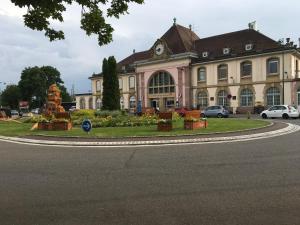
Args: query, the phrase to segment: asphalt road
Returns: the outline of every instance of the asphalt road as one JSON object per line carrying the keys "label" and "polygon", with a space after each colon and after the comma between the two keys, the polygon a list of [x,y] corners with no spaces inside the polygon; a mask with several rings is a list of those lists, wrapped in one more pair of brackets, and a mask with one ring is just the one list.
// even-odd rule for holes
{"label": "asphalt road", "polygon": [[[293,134],[267,139],[245,142],[201,145],[124,148],[67,148],[32,146],[0,142],[0,225],[147,225],[213,225],[217,224],[240,225],[300,225],[300,132]],[[300,120],[290,121],[300,125]]]}

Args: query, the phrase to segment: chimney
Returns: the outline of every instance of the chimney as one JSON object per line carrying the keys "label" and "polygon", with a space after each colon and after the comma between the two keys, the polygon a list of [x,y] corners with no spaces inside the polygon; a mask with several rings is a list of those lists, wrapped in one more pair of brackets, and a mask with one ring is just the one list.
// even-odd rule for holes
{"label": "chimney", "polygon": [[298,38],[299,44],[298,48],[299,47],[300,49],[300,38]]}
{"label": "chimney", "polygon": [[190,23],[189,28],[192,32],[192,25]]}
{"label": "chimney", "polygon": [[136,52],[135,48],[134,50],[133,48],[133,54],[137,53]]}

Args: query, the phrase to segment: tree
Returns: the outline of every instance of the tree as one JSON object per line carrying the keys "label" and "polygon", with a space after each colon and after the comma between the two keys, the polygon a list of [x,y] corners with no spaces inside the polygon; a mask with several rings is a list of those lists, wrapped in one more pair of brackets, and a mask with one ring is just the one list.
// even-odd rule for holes
{"label": "tree", "polygon": [[111,89],[112,93],[111,98],[111,110],[120,110],[120,91],[118,78],[117,71],[117,63],[114,57],[112,55],[108,60],[108,74],[110,75]]}
{"label": "tree", "polygon": [[2,92],[1,97],[1,104],[4,106],[8,106],[12,109],[17,109],[18,107],[19,101],[21,97],[20,96],[20,91],[18,86],[16,85],[8,85],[4,91]]}
{"label": "tree", "polygon": [[26,68],[22,71],[21,78],[18,85],[22,94],[22,100],[24,100],[30,102],[31,107],[41,107],[45,102],[47,87],[47,79],[45,73],[38,67],[31,67],[33,68],[27,67],[29,68]]}
{"label": "tree", "polygon": [[39,107],[43,106],[46,101],[47,91],[50,85],[55,84],[60,88],[62,96],[62,100],[67,102],[71,101],[71,97],[67,92],[67,90],[63,84],[64,83],[60,76],[61,76],[60,72],[56,68],[49,66],[45,66],[41,67],[32,67],[26,68],[22,71],[21,78],[19,82],[19,87],[22,94],[22,99],[30,102],[30,107]]}
{"label": "tree", "polygon": [[120,93],[118,80],[117,73],[117,64],[115,58],[112,56],[108,58],[108,60],[105,58],[103,61],[102,67],[103,81],[103,95],[102,102],[103,104],[102,109],[105,110],[120,110]]}
{"label": "tree", "polygon": [[[128,13],[128,5],[132,2],[139,4],[144,3],[144,0],[54,0],[11,0],[16,6],[22,8],[27,6],[27,12],[24,16],[24,22],[26,26],[34,30],[43,31],[45,32],[45,36],[49,37],[50,41],[64,39],[64,32],[61,30],[56,30],[50,27],[50,20],[63,22],[63,12],[66,12],[66,4],[78,3],[82,7],[81,16],[81,28],[85,31],[88,36],[94,34],[98,35],[98,42],[100,46],[107,44],[112,41],[112,33],[114,30],[110,24],[105,21],[109,17],[119,18],[123,14]],[[106,7],[106,12],[102,9]]]}

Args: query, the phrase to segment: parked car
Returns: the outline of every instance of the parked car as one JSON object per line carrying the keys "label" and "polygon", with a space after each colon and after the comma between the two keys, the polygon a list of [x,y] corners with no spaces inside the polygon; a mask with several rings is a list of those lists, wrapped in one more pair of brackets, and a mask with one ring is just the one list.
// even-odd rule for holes
{"label": "parked car", "polygon": [[177,112],[181,117],[185,117],[186,113],[188,110],[187,108],[183,107],[181,108],[175,108],[175,112]]}
{"label": "parked car", "polygon": [[11,118],[18,118],[19,116],[19,112],[16,110],[11,110]]}
{"label": "parked car", "polygon": [[31,113],[36,114],[40,114],[40,108],[34,108],[36,109],[33,109],[32,108]]}
{"label": "parked car", "polygon": [[297,109],[296,110],[293,106],[287,105],[275,105],[266,110],[262,111],[260,115],[263,119],[272,118],[281,118],[285,119],[292,118],[297,118],[299,117],[299,113]]}
{"label": "parked car", "polygon": [[229,117],[229,113],[228,109],[227,109],[223,106],[215,105],[217,106],[210,106],[206,108],[206,109],[201,112],[201,117],[216,117],[220,118],[227,117],[225,118]]}

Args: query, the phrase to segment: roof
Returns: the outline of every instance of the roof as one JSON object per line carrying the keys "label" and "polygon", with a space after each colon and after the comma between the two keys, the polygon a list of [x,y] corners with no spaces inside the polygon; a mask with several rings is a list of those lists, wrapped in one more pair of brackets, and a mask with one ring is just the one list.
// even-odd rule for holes
{"label": "roof", "polygon": [[[165,42],[171,54],[177,54],[190,52],[194,52],[200,55],[198,59],[193,60],[193,62],[199,62],[216,60],[226,58],[230,58],[247,55],[253,55],[265,52],[273,52],[285,49],[282,45],[272,39],[257,31],[252,29],[247,29],[215,36],[200,39],[192,30],[177,24],[173,24],[170,28],[159,40]],[[134,53],[122,60],[118,64],[118,70],[124,72],[123,66],[125,66],[125,72],[134,72],[135,69],[133,64],[138,61],[152,59],[153,55],[153,46],[148,50]],[[245,44],[253,44],[253,49],[249,51],[245,50]],[[230,54],[226,55],[223,54],[223,48],[230,48]],[[202,58],[202,52],[206,51],[210,54],[207,58]],[[94,75],[96,76],[102,76],[101,75]]]}
{"label": "roof", "polygon": [[[240,56],[250,54],[248,55],[279,50],[283,49],[282,45],[268,37],[255,30],[251,29],[247,29],[243,30],[224,34],[210,37],[197,40],[195,43],[195,49],[198,54],[207,51],[210,56],[204,60],[201,54],[198,61],[204,61],[222,58],[227,58]],[[249,51],[245,51],[245,44],[253,44],[253,49]],[[230,55],[224,55],[223,53],[223,48],[230,48]]]}

